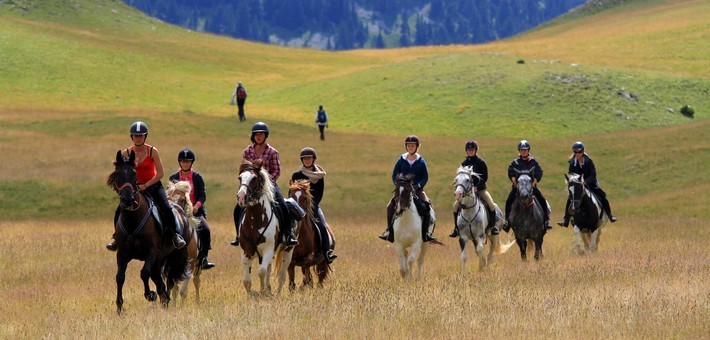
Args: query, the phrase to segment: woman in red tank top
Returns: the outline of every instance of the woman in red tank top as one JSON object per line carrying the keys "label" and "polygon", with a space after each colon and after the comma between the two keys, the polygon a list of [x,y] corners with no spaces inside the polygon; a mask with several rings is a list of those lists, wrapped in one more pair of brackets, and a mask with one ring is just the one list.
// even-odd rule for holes
{"label": "woman in red tank top", "polygon": [[[148,133],[148,127],[144,122],[138,121],[131,125],[130,133],[133,145],[122,152],[125,158],[129,157],[130,151],[134,151],[136,162],[136,170],[138,190],[143,191],[153,198],[154,203],[159,210],[164,228],[167,232],[174,231],[173,242],[174,246],[179,249],[185,246],[185,241],[181,236],[176,224],[174,216],[166,195],[165,190],[160,181],[164,174],[163,166],[159,154],[158,149],[145,143]],[[111,240],[106,246],[107,250],[116,251],[116,243],[113,236]],[[114,219],[114,226],[118,219],[120,208],[117,207],[116,213]]]}

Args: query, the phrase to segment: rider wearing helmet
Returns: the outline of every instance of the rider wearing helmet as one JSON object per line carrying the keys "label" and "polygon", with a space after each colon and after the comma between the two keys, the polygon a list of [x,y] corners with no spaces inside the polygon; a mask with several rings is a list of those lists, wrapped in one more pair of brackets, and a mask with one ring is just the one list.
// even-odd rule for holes
{"label": "rider wearing helmet", "polygon": [[292,174],[291,181],[306,180],[310,181],[310,192],[313,198],[312,205],[313,203],[312,211],[316,213],[314,223],[320,232],[321,240],[321,249],[326,260],[330,264],[337,256],[331,248],[331,242],[327,228],[326,220],[320,207],[324,192],[324,178],[326,174],[325,170],[319,165],[315,163],[317,156],[315,149],[308,147],[304,147],[300,153],[300,159],[302,163],[302,168]]}
{"label": "rider wearing helmet", "polygon": [[[569,158],[569,168],[568,173],[581,174],[584,180],[584,185],[595,194],[599,198],[603,208],[609,217],[610,222],[616,222],[617,218],[612,213],[606,194],[601,188],[596,176],[596,171],[594,163],[588,154],[586,154],[584,145],[580,140],[572,144],[573,155]],[[570,220],[570,214],[569,216],[566,208],[565,210],[565,214],[562,220],[558,221],[557,224],[561,226],[568,227]],[[565,207],[569,207],[570,203],[570,199],[569,196]]]}
{"label": "rider wearing helmet", "polygon": [[[161,182],[164,172],[158,149],[145,143],[148,133],[148,127],[144,122],[138,121],[132,124],[130,128],[130,135],[133,142],[133,145],[123,151],[123,157],[128,158],[131,151],[135,152],[136,167],[135,167],[138,190],[143,191],[153,198],[154,202],[160,213],[164,229],[168,232],[173,232],[173,245],[178,249],[185,247],[185,242],[181,235],[176,224],[174,215]],[[110,242],[106,244],[106,248],[111,251],[116,251],[117,247],[115,235]],[[117,208],[114,219],[114,225],[118,220],[120,208]]]}
{"label": "rider wearing helmet", "polygon": [[[495,226],[496,217],[495,204],[491,196],[486,189],[486,183],[488,179],[488,171],[486,161],[477,155],[478,149],[478,143],[474,140],[468,140],[465,146],[465,151],[467,156],[461,164],[461,166],[472,168],[473,172],[479,174],[480,180],[478,177],[474,177],[474,191],[486,204],[490,213],[488,218],[489,222],[487,228],[493,230],[490,232],[494,235],[499,234],[499,231]],[[461,207],[457,207],[453,213],[454,217],[454,229],[448,237],[458,237],[459,233],[457,223],[457,217]]]}
{"label": "rider wearing helmet", "polygon": [[[263,122],[258,122],[252,125],[250,138],[253,144],[246,147],[242,154],[242,160],[241,164],[249,164],[258,159],[264,160],[263,167],[267,171],[274,186],[274,199],[278,202],[280,207],[277,211],[280,216],[279,219],[283,228],[279,228],[282,234],[281,236],[287,247],[295,246],[299,243],[294,236],[294,231],[295,223],[294,216],[290,213],[279,187],[277,183],[281,170],[279,154],[277,150],[269,145],[266,140],[269,136],[269,128],[267,124]],[[243,209],[238,203],[234,210],[234,215],[236,234],[236,239],[229,244],[235,246],[239,246],[239,228]],[[296,217],[300,220],[300,216]]]}
{"label": "rider wearing helmet", "polygon": [[189,182],[191,189],[189,193],[185,193],[192,204],[192,209],[191,213],[199,222],[200,228],[197,228],[197,233],[200,240],[200,253],[198,257],[198,262],[203,269],[211,269],[216,265],[208,260],[208,253],[211,248],[211,231],[206,218],[206,210],[204,205],[206,200],[205,184],[202,175],[198,172],[192,169],[194,163],[196,159],[195,154],[191,149],[185,148],[179,152],[177,158],[180,169],[169,176],[169,180],[174,183],[181,181]]}
{"label": "rider wearing helmet", "polygon": [[551,229],[552,227],[549,221],[549,212],[546,200],[536,185],[541,179],[543,175],[543,170],[535,159],[530,154],[530,143],[526,140],[521,140],[518,144],[519,157],[514,159],[509,166],[508,171],[508,176],[512,183],[512,189],[506,201],[505,216],[508,225],[503,229],[509,230],[510,226],[510,222],[509,217],[512,204],[515,199],[517,192],[517,178],[518,174],[515,170],[526,172],[534,171],[530,175],[533,182],[533,192],[536,198],[543,208],[543,214],[544,224],[547,229]]}
{"label": "rider wearing helmet", "polygon": [[[412,182],[416,190],[416,197],[419,199],[414,201],[422,218],[422,238],[425,243],[436,239],[432,236],[433,226],[430,213],[431,203],[423,189],[428,180],[428,173],[426,161],[418,152],[420,141],[418,137],[414,135],[406,137],[404,144],[406,152],[399,157],[396,162],[392,174],[392,181],[395,182],[398,174],[406,175],[413,174]],[[379,237],[390,242],[394,242],[393,222],[394,210],[394,196],[389,202],[387,206],[387,228]]]}

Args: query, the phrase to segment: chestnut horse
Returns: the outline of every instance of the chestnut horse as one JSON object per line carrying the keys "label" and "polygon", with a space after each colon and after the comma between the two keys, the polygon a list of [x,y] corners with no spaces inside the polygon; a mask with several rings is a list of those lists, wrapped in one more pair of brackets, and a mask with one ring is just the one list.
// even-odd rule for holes
{"label": "chestnut horse", "polygon": [[240,168],[240,185],[237,194],[239,204],[245,207],[239,231],[239,245],[242,250],[243,284],[248,294],[256,295],[251,289],[252,283],[250,274],[252,261],[256,254],[260,265],[257,272],[261,284],[260,295],[271,295],[270,277],[271,263],[276,253],[283,252],[278,275],[279,286],[278,290],[279,294],[286,279],[286,270],[290,264],[292,255],[292,250],[285,251],[282,243],[278,243],[279,227],[279,222],[274,204],[274,187],[266,170],[262,168],[263,160],[259,159],[250,164],[242,164]]}
{"label": "chestnut horse", "polygon": [[[325,259],[321,245],[319,233],[316,229],[315,222],[313,207],[313,199],[310,189],[310,181],[306,180],[299,180],[297,181],[290,181],[290,184],[288,196],[298,202],[299,206],[306,212],[306,216],[297,224],[297,236],[299,244],[294,247],[292,261],[288,268],[289,286],[291,290],[295,289],[295,266],[299,266],[303,275],[303,286],[313,286],[311,267],[315,266],[315,270],[318,277],[318,286],[322,287],[323,282],[327,279],[330,271],[332,270],[329,263]],[[329,226],[325,225],[328,234],[328,238],[332,240],[330,247],[332,250],[335,245],[335,239]]]}
{"label": "chestnut horse", "polygon": [[[137,189],[135,165],[135,153],[131,151],[128,158],[124,158],[120,150],[116,153],[115,170],[107,177],[107,185],[111,187],[118,193],[120,214],[115,226],[115,237],[117,244],[116,256],[118,269],[116,274],[117,292],[116,301],[117,311],[120,315],[123,310],[123,298],[122,291],[125,280],[125,273],[128,263],[133,259],[145,261],[140,273],[144,286],[144,296],[148,301],[155,302],[158,296],[163,306],[168,307],[170,299],[169,292],[176,283],[187,279],[190,275],[190,268],[188,264],[187,247],[176,250],[170,237],[160,230],[156,217],[157,213],[154,209],[153,202]],[[191,241],[192,231],[181,209],[174,207],[173,211],[182,227],[182,236],[187,242]],[[154,282],[157,291],[150,291],[149,278]]]}

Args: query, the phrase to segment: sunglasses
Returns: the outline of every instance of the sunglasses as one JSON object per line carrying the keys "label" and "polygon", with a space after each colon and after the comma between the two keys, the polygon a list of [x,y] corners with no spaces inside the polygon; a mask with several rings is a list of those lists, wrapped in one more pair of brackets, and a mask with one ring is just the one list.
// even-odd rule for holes
{"label": "sunglasses", "polygon": [[584,151],[574,151],[574,154],[580,154],[584,153]]}

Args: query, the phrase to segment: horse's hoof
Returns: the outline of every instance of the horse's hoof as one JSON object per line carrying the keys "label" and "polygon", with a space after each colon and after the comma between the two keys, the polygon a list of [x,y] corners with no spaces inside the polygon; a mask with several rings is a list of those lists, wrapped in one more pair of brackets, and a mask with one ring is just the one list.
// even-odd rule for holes
{"label": "horse's hoof", "polygon": [[151,291],[145,295],[146,300],[153,302],[157,300],[157,292],[153,291]]}

